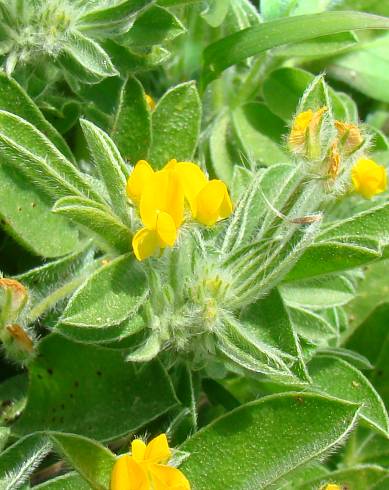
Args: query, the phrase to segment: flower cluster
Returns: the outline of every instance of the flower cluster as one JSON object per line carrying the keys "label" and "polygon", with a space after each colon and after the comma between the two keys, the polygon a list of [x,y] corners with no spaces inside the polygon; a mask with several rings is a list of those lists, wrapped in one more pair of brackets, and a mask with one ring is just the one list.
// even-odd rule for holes
{"label": "flower cluster", "polygon": [[[291,151],[296,154],[302,155],[309,159],[316,158],[320,155],[320,131],[324,116],[328,108],[324,106],[315,111],[311,109],[301,112],[294,118],[288,140],[288,144]],[[326,156],[327,167],[325,171],[328,178],[335,180],[342,169],[342,159],[346,159],[362,147],[365,140],[359,127],[354,124],[336,120],[334,123],[336,135]],[[385,167],[378,164],[373,160],[364,156],[359,158],[352,168],[351,177],[354,190],[367,199],[385,191],[387,187],[387,177]]]}
{"label": "flower cluster", "polygon": [[152,440],[147,445],[140,439],[136,439],[132,441],[131,450],[131,454],[126,454],[118,458],[113,468],[111,479],[111,490],[190,490],[190,485],[187,479],[179,469],[164,464],[171,458],[172,452],[170,448],[165,434],[161,434]]}
{"label": "flower cluster", "polygon": [[186,206],[194,219],[205,226],[211,226],[221,219],[227,218],[232,212],[232,203],[226,185],[220,180],[209,180],[199,166],[191,162],[179,162],[171,159],[162,170],[154,171],[147,161],[141,160],[136,165],[127,182],[127,195],[139,209],[140,217],[144,226],[134,235],[132,244],[135,255],[138,260],[143,260],[151,256],[158,250],[173,246],[177,238],[178,230],[184,221]]}

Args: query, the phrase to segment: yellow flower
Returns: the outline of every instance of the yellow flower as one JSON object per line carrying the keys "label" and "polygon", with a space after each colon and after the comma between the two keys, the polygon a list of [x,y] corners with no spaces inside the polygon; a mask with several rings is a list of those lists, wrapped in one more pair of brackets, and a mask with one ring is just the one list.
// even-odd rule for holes
{"label": "yellow flower", "polygon": [[321,489],[323,490],[342,490],[342,487],[336,484],[328,484]]}
{"label": "yellow flower", "polygon": [[121,456],[117,459],[112,472],[110,490],[190,490],[190,485],[187,479],[179,469],[166,465],[172,454],[165,434],[161,434],[152,440],[146,445],[141,439],[135,439],[132,443],[132,453]]}
{"label": "yellow flower", "polygon": [[151,256],[159,249],[174,245],[177,237],[177,232],[184,219],[184,202],[187,201],[194,219],[205,225],[211,226],[221,219],[228,217],[232,212],[232,205],[226,185],[220,180],[208,180],[204,173],[196,164],[189,162],[178,162],[174,160],[169,161],[162,170],[155,172],[145,160],[141,160],[136,165],[127,182],[127,194],[132,201],[139,206],[140,216],[144,227],[135,234],[132,242],[135,255],[138,260],[143,260]]}
{"label": "yellow flower", "polygon": [[190,162],[178,162],[172,159],[165,168],[171,169],[178,177],[182,185],[185,198],[189,205],[193,218],[202,224],[209,226],[214,225],[218,220],[226,218],[231,215],[233,208],[231,200],[225,183],[220,180],[214,179],[209,181],[203,171],[196,165]]}
{"label": "yellow flower", "polygon": [[155,172],[146,161],[141,160],[136,165],[127,182],[127,194],[139,206],[140,216],[144,227],[134,235],[132,243],[135,255],[138,260],[143,260],[154,254],[156,250],[174,245],[177,237],[177,231],[183,221],[184,207],[184,197],[182,185],[175,173],[165,169]]}
{"label": "yellow flower", "polygon": [[294,119],[288,141],[290,149],[298,153],[304,152],[306,142],[309,135],[315,135],[318,131],[323,114],[328,110],[325,106],[314,112],[310,109],[300,113]]}
{"label": "yellow flower", "polygon": [[387,176],[385,167],[378,164],[373,160],[365,158],[360,158],[352,169],[352,180],[355,190],[363,196],[368,199],[377,194],[384,192],[387,187]]}
{"label": "yellow flower", "polygon": [[363,142],[363,138],[359,129],[355,124],[350,123],[346,123],[339,121],[335,121],[335,126],[337,130],[340,140],[346,153],[351,153],[359,148]]}

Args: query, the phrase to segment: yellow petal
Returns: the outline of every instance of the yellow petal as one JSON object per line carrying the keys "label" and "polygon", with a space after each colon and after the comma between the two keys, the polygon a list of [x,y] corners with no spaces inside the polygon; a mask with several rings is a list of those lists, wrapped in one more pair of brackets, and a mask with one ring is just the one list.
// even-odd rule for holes
{"label": "yellow petal", "polygon": [[368,200],[375,195],[384,192],[387,187],[387,176],[385,167],[377,164],[374,160],[363,158],[356,163],[352,169],[352,180],[355,190]]}
{"label": "yellow petal", "polygon": [[170,159],[167,164],[163,167],[163,170],[174,170],[176,168],[177,164],[177,160],[175,159]]}
{"label": "yellow petal", "polygon": [[185,198],[188,202],[191,209],[192,214],[195,215],[197,214],[196,206],[197,202],[196,198],[200,191],[204,188],[208,181],[208,180],[204,173],[199,166],[191,162],[180,162],[176,164],[175,170],[182,184]]}
{"label": "yellow petal", "polygon": [[177,228],[182,224],[184,211],[184,195],[181,183],[175,172],[168,170],[162,170],[155,173],[153,177],[144,189],[140,202],[140,214],[142,221],[146,228],[155,229],[156,225],[157,215],[162,211],[167,213],[172,217]]}
{"label": "yellow petal", "polygon": [[163,462],[167,460],[171,457],[171,451],[169,447],[167,439],[166,434],[163,433],[153,439],[148,443],[145,454],[145,461],[152,463],[158,463]]}
{"label": "yellow petal", "polygon": [[131,444],[131,453],[134,460],[138,463],[142,462],[144,459],[144,457],[146,449],[146,444],[140,439],[134,439]]}
{"label": "yellow petal", "polygon": [[127,184],[127,194],[130,199],[134,202],[138,204],[144,189],[147,184],[150,180],[154,174],[154,172],[148,162],[143,160],[138,161],[128,179]]}
{"label": "yellow petal", "polygon": [[150,471],[153,484],[155,490],[190,490],[190,483],[184,475],[179,469],[172,467],[161,465],[155,465],[150,466]]}
{"label": "yellow petal", "polygon": [[111,477],[110,490],[149,490],[150,487],[148,478],[146,473],[141,466],[136,463],[131,456],[125,455],[118,458],[114,465]]}
{"label": "yellow petal", "polygon": [[156,232],[160,241],[161,248],[168,246],[173,246],[176,240],[177,236],[177,230],[173,219],[168,213],[164,212],[159,212],[157,219],[156,228]]}
{"label": "yellow petal", "polygon": [[132,245],[136,258],[140,261],[144,260],[149,257],[152,256],[159,247],[159,242],[157,233],[153,230],[149,230],[145,228],[142,228],[135,234],[132,241]]}
{"label": "yellow petal", "polygon": [[219,180],[210,180],[197,196],[197,214],[193,217],[201,223],[208,226],[215,224],[217,220],[223,217],[229,216],[232,210],[232,205],[228,195],[228,192],[225,184]]}
{"label": "yellow petal", "polygon": [[157,171],[154,175],[145,188],[140,201],[140,216],[145,227],[151,230],[155,230],[157,217],[159,212],[166,209],[167,205],[167,196],[169,184],[169,172],[161,171]]}
{"label": "yellow petal", "polygon": [[301,112],[295,117],[288,140],[289,144],[292,149],[296,149],[303,145],[304,145],[305,141],[306,133],[313,116],[313,112],[310,108],[308,111]]}
{"label": "yellow petal", "polygon": [[227,218],[232,214],[233,210],[233,205],[229,194],[226,185],[225,187],[225,192],[223,201],[220,210],[220,218],[223,219]]}
{"label": "yellow petal", "polygon": [[169,214],[173,218],[176,228],[179,228],[183,221],[184,213],[184,193],[183,186],[179,177],[175,172],[169,172],[168,184],[167,191],[166,202],[166,206],[162,210]]}

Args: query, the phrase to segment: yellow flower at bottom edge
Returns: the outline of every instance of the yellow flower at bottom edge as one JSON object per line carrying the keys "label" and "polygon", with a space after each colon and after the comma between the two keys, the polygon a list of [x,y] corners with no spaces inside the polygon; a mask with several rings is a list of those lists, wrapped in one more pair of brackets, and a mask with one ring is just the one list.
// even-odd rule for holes
{"label": "yellow flower at bottom edge", "polygon": [[387,176],[385,167],[378,164],[373,160],[361,157],[353,167],[351,175],[353,184],[356,192],[360,193],[365,198],[369,199],[375,195],[384,192],[387,187]]}
{"label": "yellow flower at bottom edge", "polygon": [[178,162],[172,159],[166,167],[176,173],[182,184],[184,195],[189,204],[193,218],[202,224],[209,226],[214,225],[219,219],[223,219],[229,217],[234,209],[225,183],[218,179],[209,180],[199,166],[190,162]]}
{"label": "yellow flower at bottom edge", "polygon": [[323,490],[342,490],[342,487],[336,484],[329,484],[325,485],[322,489]]}
{"label": "yellow flower at bottom edge", "polygon": [[135,439],[132,443],[132,453],[121,456],[117,459],[112,472],[110,490],[190,490],[190,485],[187,479],[179,469],[169,466],[165,464],[170,458],[172,454],[165,434],[161,434],[150,441],[147,445],[141,439]]}

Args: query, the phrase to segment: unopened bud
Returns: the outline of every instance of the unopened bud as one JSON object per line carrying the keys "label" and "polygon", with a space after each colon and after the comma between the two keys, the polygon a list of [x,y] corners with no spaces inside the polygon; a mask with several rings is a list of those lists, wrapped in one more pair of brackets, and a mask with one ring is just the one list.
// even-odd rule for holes
{"label": "unopened bud", "polygon": [[28,296],[28,291],[21,283],[13,279],[1,278],[0,281],[0,290],[3,294],[0,295],[0,306],[2,310],[1,314],[3,321],[6,320],[9,322],[16,318],[23,309],[27,302]]}
{"label": "unopened bud", "polygon": [[357,150],[362,144],[364,140],[359,128],[354,124],[350,123],[346,123],[339,121],[335,121],[335,126],[337,130],[340,142],[342,146],[345,153],[350,154]]}
{"label": "unopened bud", "polygon": [[320,155],[320,128],[323,116],[327,109],[325,106],[316,111],[308,110],[300,113],[295,117],[288,140],[289,147],[292,152],[299,154],[304,154],[309,157],[314,157]]}
{"label": "unopened bud", "polygon": [[33,341],[29,335],[21,326],[17,324],[9,325],[6,328],[6,329],[14,341],[20,349],[28,353],[32,353],[34,350],[34,345]]}
{"label": "unopened bud", "polygon": [[338,149],[338,142],[336,139],[331,146],[328,161],[329,159],[328,175],[330,178],[335,179],[339,173],[340,168],[341,158]]}

